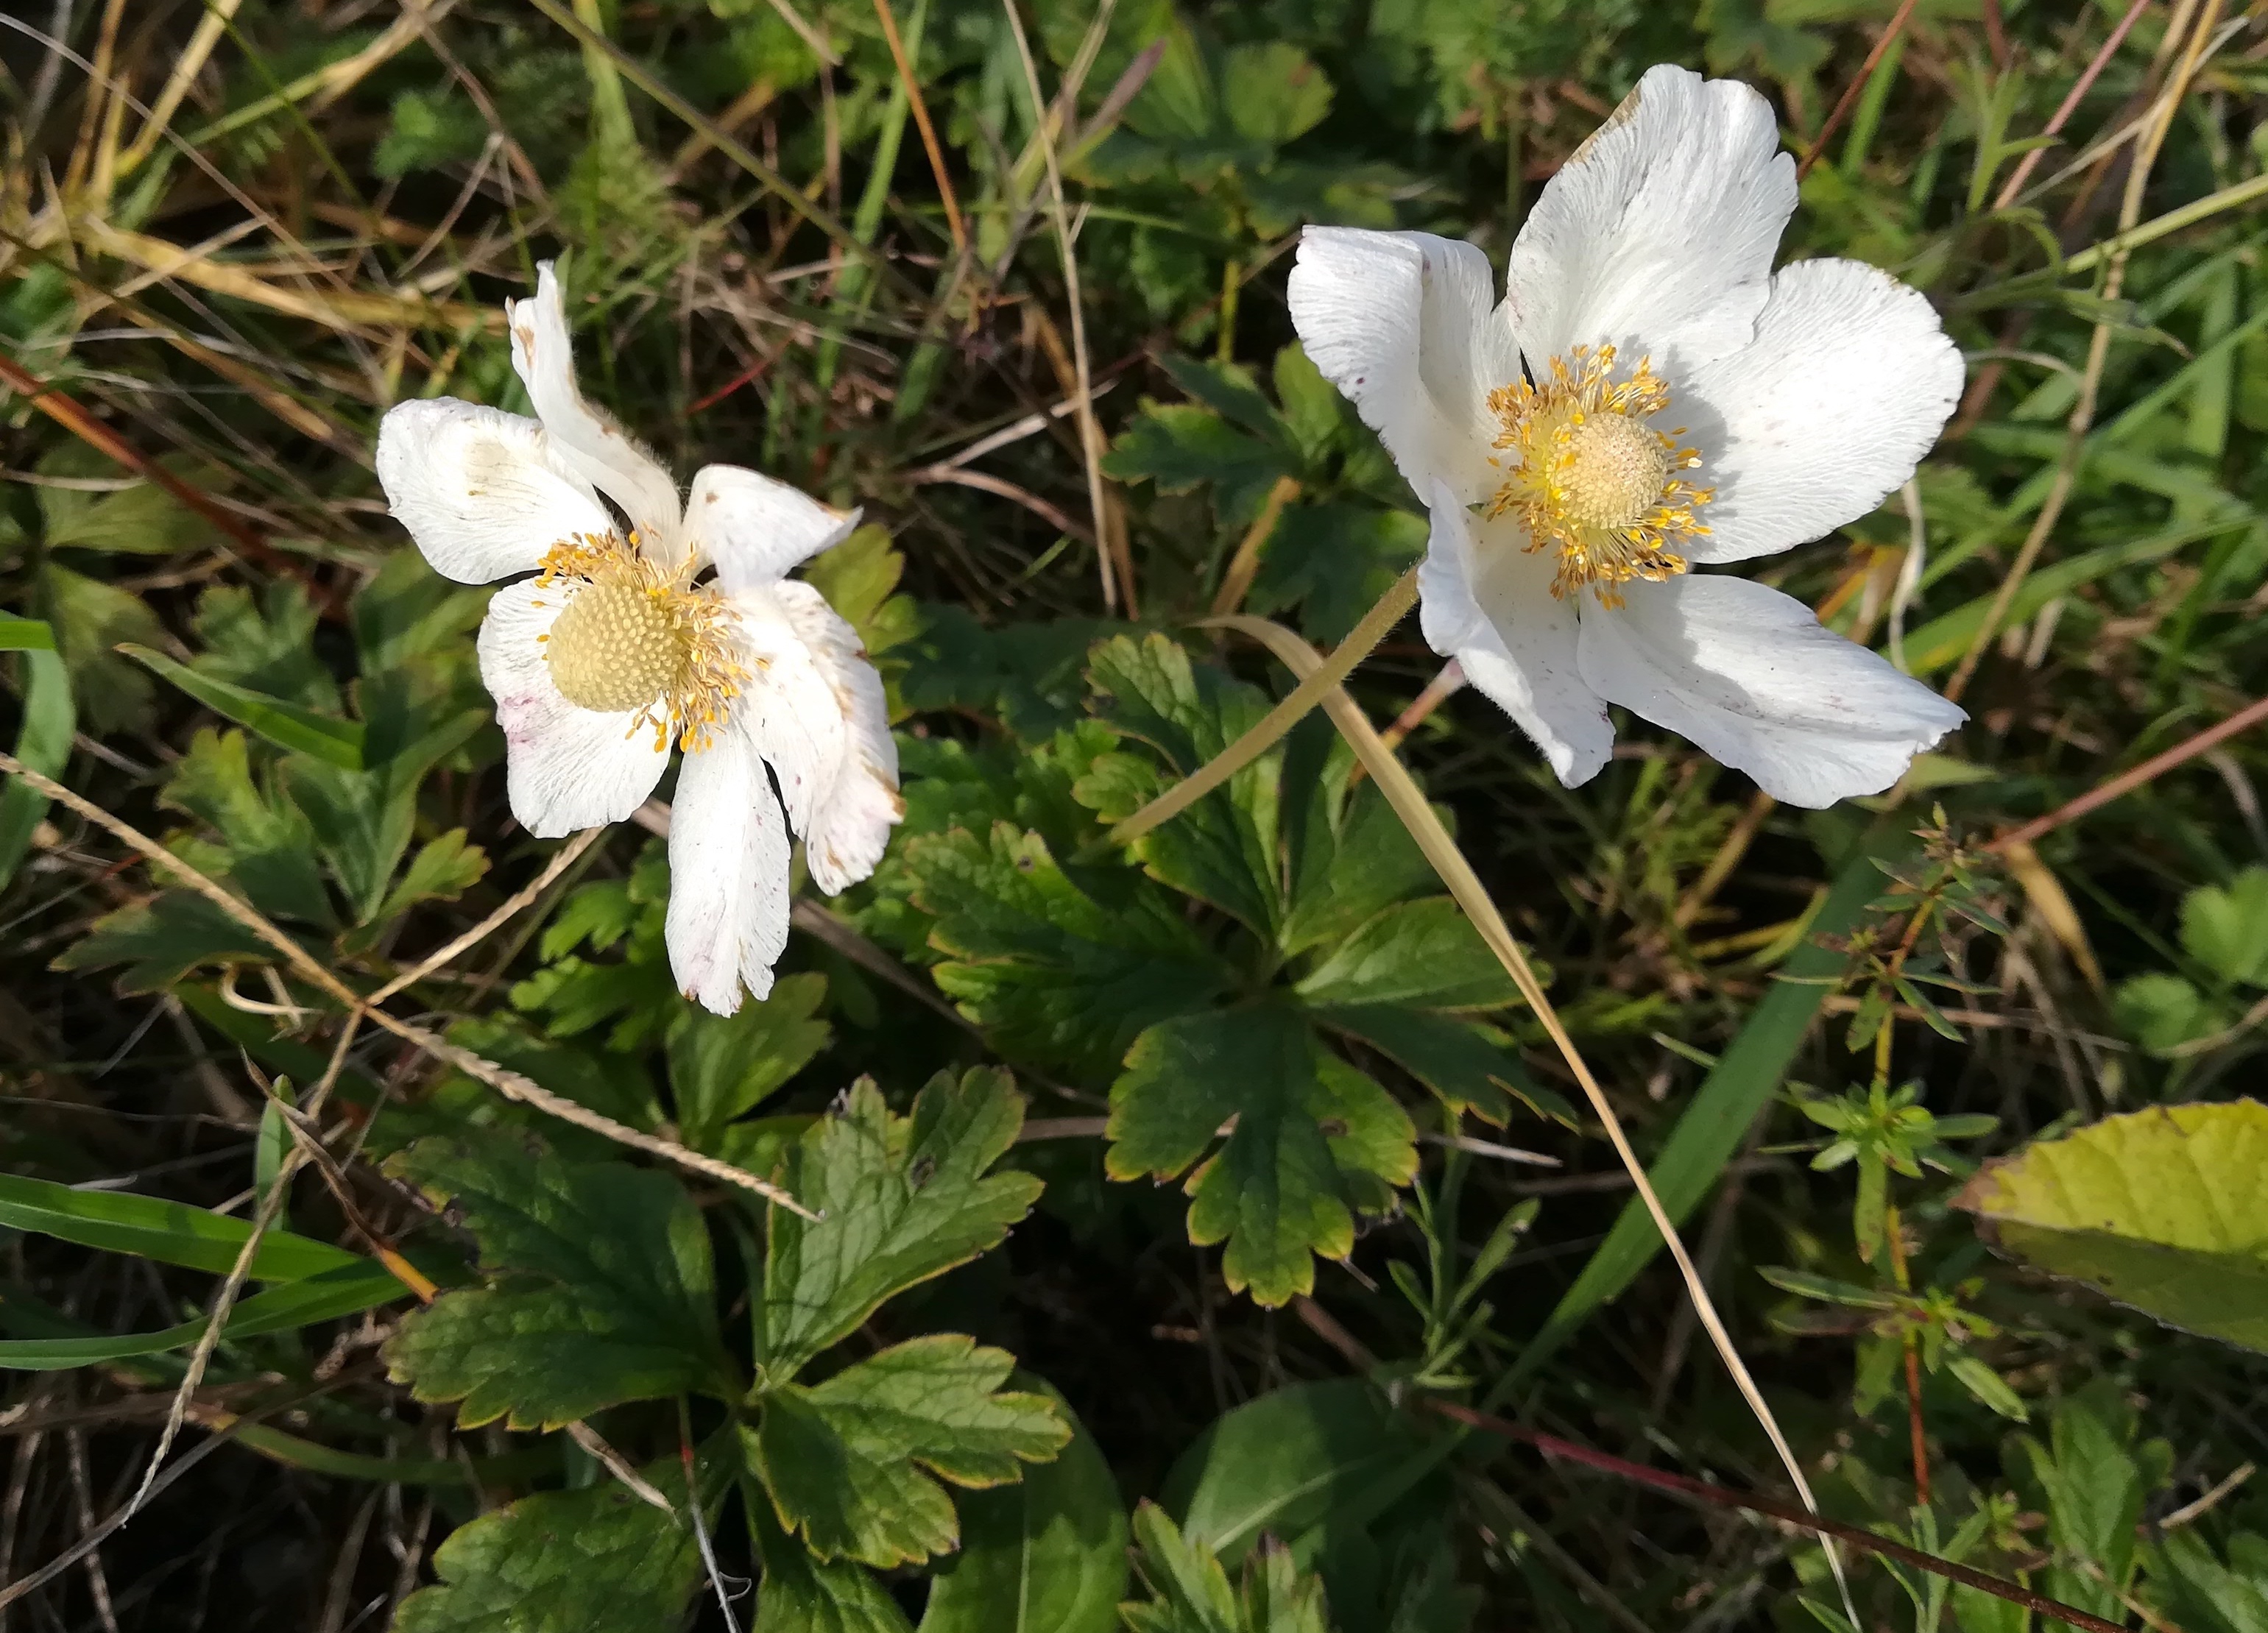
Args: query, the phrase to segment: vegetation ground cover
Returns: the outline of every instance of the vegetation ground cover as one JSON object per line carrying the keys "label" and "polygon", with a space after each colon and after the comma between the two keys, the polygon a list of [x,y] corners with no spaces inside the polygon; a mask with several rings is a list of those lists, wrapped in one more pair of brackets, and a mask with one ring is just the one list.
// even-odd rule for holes
{"label": "vegetation ground cover", "polygon": [[[63,1],[0,18],[0,1232],[1,1621],[38,1629],[1085,1629],[1874,1627],[2268,1629],[2260,1351],[2268,1349],[2268,1135],[2252,1091],[2268,1002],[2268,824],[2259,798],[2268,376],[2262,16],[2218,0],[380,0]],[[1635,720],[1598,778],[1573,790],[1402,620],[1333,698],[1218,789],[1139,835],[1117,825],[1217,758],[1388,597],[1426,542],[1418,497],[1294,339],[1285,281],[1303,225],[1425,229],[1504,258],[1538,190],[1657,62],[1756,85],[1803,168],[1786,257],[1852,256],[1924,291],[1964,355],[1964,398],[1911,484],[1756,574],[1970,710],[1891,795],[1800,812]],[[515,822],[473,642],[489,593],[437,577],[387,511],[372,452],[387,408],[444,394],[524,411],[503,311],[557,263],[585,385],[675,470],[748,464],[864,517],[802,574],[856,629],[887,685],[907,810],[873,878],[830,897],[803,877],[777,986],[727,1019],[681,997],[665,950],[670,784],[637,820],[556,842]],[[1629,1136],[1826,1519],[1854,1531],[1847,1597],[1563,1053],[1497,954],[1427,824],[1451,832]]]}

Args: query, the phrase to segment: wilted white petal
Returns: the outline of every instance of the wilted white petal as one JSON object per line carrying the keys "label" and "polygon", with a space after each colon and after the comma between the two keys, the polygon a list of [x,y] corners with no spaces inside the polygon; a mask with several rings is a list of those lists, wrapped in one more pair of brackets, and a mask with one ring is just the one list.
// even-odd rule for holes
{"label": "wilted white petal", "polygon": [[1958,402],[1965,376],[1962,361],[1926,297],[1874,268],[1846,260],[1796,262],[1778,274],[1750,346],[1693,371],[1672,412],[1686,421],[1705,460],[1699,480],[1716,488],[1716,500],[1699,513],[1711,533],[1689,542],[1690,559],[1721,563],[1767,555],[1815,538],[1871,511],[1911,474]]}
{"label": "wilted white petal", "polygon": [[541,642],[571,593],[559,586],[541,589],[532,580],[504,586],[492,598],[477,641],[482,677],[496,701],[497,717],[507,743],[507,790],[513,815],[531,834],[545,839],[625,819],[649,798],[667,761],[667,749],[651,725],[634,725],[636,713],[600,713],[570,704],[554,684]]}
{"label": "wilted white petal", "polygon": [[771,768],[793,830],[806,837],[849,751],[850,732],[832,684],[789,609],[788,581],[748,591],[732,598],[740,659],[748,676],[732,708],[733,719]]}
{"label": "wilted white petal", "polygon": [[1648,70],[1629,99],[1548,182],[1519,233],[1509,259],[1509,307],[1521,348],[1536,373],[1576,345],[1615,344],[1631,364],[1649,354],[1658,372],[1669,374],[1745,345],[1767,298],[1772,258],[1797,198],[1793,160],[1778,151],[1778,129],[1768,102],[1747,85],[1663,64]]}
{"label": "wilted white petal", "polygon": [[571,462],[623,511],[650,551],[673,556],[680,522],[679,495],[670,474],[605,413],[584,399],[577,386],[562,290],[551,262],[540,262],[538,291],[532,298],[506,303],[513,363],[559,458]]}
{"label": "wilted white petal", "polygon": [[1476,246],[1426,234],[1310,226],[1304,231],[1287,291],[1293,323],[1308,357],[1379,434],[1404,476],[1421,497],[1431,494],[1437,481],[1447,481],[1462,502],[1476,499],[1495,484],[1486,458],[1494,427],[1484,407],[1488,392],[1519,378],[1519,357],[1505,318],[1493,309],[1493,274]]}
{"label": "wilted white petal", "polygon": [[686,503],[685,544],[715,564],[718,583],[727,594],[777,582],[804,560],[846,539],[858,524],[859,511],[838,511],[791,485],[742,467],[711,464],[696,474]]}
{"label": "wilted white petal", "polygon": [[1623,609],[1583,608],[1579,648],[1582,675],[1601,695],[1685,737],[1726,766],[1747,772],[1769,795],[1787,803],[1817,809],[1845,798],[1881,792],[1895,783],[1915,755],[1965,720],[1966,713],[1875,655],[1821,626],[1803,604],[1756,583],[1720,576],[1683,576],[1662,584],[1632,583]]}
{"label": "wilted white petal", "polygon": [[681,991],[718,1014],[731,1015],[740,1007],[743,986],[758,1001],[770,994],[774,966],[785,946],[789,930],[790,843],[786,825],[755,748],[744,732],[728,724],[704,749],[685,754],[674,796],[668,842],[672,883],[665,928],[672,969]]}
{"label": "wilted white petal", "polygon": [[1564,784],[1574,787],[1595,775],[1610,753],[1614,732],[1605,706],[1579,672],[1576,608],[1551,596],[1552,563],[1549,555],[1528,553],[1516,524],[1472,518],[1442,486],[1434,493],[1432,540],[1420,570],[1421,626],[1434,651],[1458,658],[1471,683],[1504,710],[1536,744]]}
{"label": "wilted white petal", "polygon": [[452,399],[402,402],[388,411],[381,423],[375,467],[394,516],[408,528],[422,553],[438,573],[459,582],[477,585],[532,570],[551,545],[576,534],[611,533],[615,524],[586,482],[560,464],[537,421]]}
{"label": "wilted white petal", "polygon": [[866,659],[856,630],[828,605],[814,586],[799,581],[785,581],[773,590],[831,695],[843,724],[842,750],[827,786],[814,798],[803,833],[808,867],[814,882],[830,895],[870,875],[887,848],[890,829],[903,817],[895,744],[889,729],[885,690],[879,674]]}

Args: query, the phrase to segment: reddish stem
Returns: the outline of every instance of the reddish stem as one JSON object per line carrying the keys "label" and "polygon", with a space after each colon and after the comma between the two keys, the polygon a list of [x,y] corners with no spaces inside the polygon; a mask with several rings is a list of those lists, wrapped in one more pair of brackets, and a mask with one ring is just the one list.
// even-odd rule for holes
{"label": "reddish stem", "polygon": [[1426,1397],[1424,1407],[1466,1425],[1528,1444],[1551,1457],[1559,1457],[1653,1488],[1690,1497],[1718,1507],[1745,1511],[1847,1543],[1855,1548],[1948,1578],[2089,1633],[2126,1633],[2121,1626],[2011,1582],[1902,1544],[1867,1530],[1812,1514],[1795,1505],[1653,1468],[1448,1401]]}

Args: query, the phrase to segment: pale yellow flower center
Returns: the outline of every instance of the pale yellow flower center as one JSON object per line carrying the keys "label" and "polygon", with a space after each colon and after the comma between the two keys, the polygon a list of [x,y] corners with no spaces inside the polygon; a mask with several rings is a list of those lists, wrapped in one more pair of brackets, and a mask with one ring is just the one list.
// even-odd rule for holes
{"label": "pale yellow flower center", "polygon": [[1675,474],[1700,465],[1698,451],[1676,444],[1684,429],[1659,432],[1648,423],[1671,401],[1669,391],[1644,359],[1626,380],[1613,379],[1616,348],[1578,346],[1567,357],[1552,358],[1545,384],[1514,383],[1492,391],[1487,401],[1501,427],[1493,446],[1515,457],[1494,461],[1507,475],[1487,508],[1490,517],[1515,514],[1529,534],[1528,550],[1553,549],[1559,557],[1551,592],[1557,598],[1592,586],[1605,607],[1623,605],[1620,586],[1638,578],[1658,583],[1687,570],[1687,559],[1670,546],[1710,531],[1693,513],[1714,497],[1714,489],[1697,489]]}
{"label": "pale yellow flower center", "polygon": [[645,560],[634,533],[627,541],[617,534],[580,534],[555,545],[542,558],[537,585],[567,589],[565,603],[542,642],[554,683],[569,703],[600,713],[633,713],[630,731],[651,726],[659,749],[674,735],[688,753],[706,748],[747,675],[734,658],[725,627],[728,611],[714,588],[692,585],[693,562],[671,573]]}

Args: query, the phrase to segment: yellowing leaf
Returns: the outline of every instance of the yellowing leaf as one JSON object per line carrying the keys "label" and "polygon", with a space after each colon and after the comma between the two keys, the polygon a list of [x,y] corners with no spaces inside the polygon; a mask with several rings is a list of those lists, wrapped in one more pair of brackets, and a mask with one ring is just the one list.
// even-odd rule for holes
{"label": "yellowing leaf", "polygon": [[984,1173],[1011,1146],[1022,1124],[1023,1105],[1004,1074],[979,1070],[955,1079],[942,1073],[922,1091],[909,1118],[893,1115],[870,1079],[855,1084],[842,1111],[810,1129],[792,1150],[782,1180],[791,1194],[822,1217],[814,1222],[774,1209],[758,1328],[762,1368],[769,1378],[784,1381],[815,1355],[855,1331],[884,1300],[995,1247],[1036,1200],[1042,1183],[1030,1174]]}
{"label": "yellowing leaf", "polygon": [[2169,1325],[2259,1350],[2268,1350],[2268,1105],[2243,1100],[2226,1104],[2161,1107],[2110,1118],[1988,1166],[1966,1185],[1955,1203],[1973,1213],[2000,1251],[2054,1275],[2077,1279]]}

